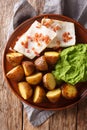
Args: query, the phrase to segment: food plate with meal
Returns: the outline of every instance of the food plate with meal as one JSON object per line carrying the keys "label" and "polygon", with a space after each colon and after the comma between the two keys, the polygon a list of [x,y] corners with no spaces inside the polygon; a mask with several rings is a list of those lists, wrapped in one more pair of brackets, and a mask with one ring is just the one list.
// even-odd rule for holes
{"label": "food plate with meal", "polygon": [[84,30],[84,27],[74,20],[70,18],[61,15],[51,14],[47,14],[45,15],[41,15],[30,19],[21,24],[13,33],[9,39],[5,47],[3,57],[3,71],[7,82],[12,91],[16,94],[19,99],[27,104],[39,109],[50,110],[57,110],[64,109],[73,105],[77,103],[86,96],[87,86],[87,43],[87,32],[85,28]]}

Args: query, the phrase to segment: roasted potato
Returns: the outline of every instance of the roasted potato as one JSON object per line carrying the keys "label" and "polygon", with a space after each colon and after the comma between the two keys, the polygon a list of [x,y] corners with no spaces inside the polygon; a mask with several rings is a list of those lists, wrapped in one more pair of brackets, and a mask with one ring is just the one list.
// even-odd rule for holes
{"label": "roasted potato", "polygon": [[35,103],[40,103],[44,100],[45,94],[45,90],[39,86],[38,85],[35,89],[33,101]]}
{"label": "roasted potato", "polygon": [[17,81],[23,80],[22,79],[24,76],[24,71],[21,65],[19,65],[15,67],[9,71],[6,75],[9,79]]}
{"label": "roasted potato", "polygon": [[28,61],[23,61],[22,64],[24,71],[25,75],[27,76],[31,75],[34,71],[34,64],[32,62]]}
{"label": "roasted potato", "polygon": [[52,73],[48,73],[44,75],[43,78],[44,88],[45,86],[48,90],[52,90],[55,89],[56,85],[56,82],[54,76],[53,77]]}
{"label": "roasted potato", "polygon": [[13,53],[7,53],[6,56],[7,61],[13,66],[15,67],[16,66],[20,64],[24,56],[23,55],[23,54],[15,52],[11,52]]}
{"label": "roasted potato", "polygon": [[50,64],[54,65],[57,61],[59,57],[59,53],[55,51],[48,51],[50,52],[46,52],[44,53],[47,63]]}
{"label": "roasted potato", "polygon": [[26,81],[30,84],[32,85],[36,85],[41,82],[42,78],[42,73],[37,73],[35,74],[34,74],[30,76],[26,77]]}
{"label": "roasted potato", "polygon": [[44,71],[48,70],[48,66],[46,62],[45,56],[40,56],[42,57],[37,58],[34,63],[35,63],[36,69],[42,71]]}
{"label": "roasted potato", "polygon": [[21,96],[26,100],[30,98],[32,96],[33,92],[33,90],[30,85],[26,82],[19,82],[18,84],[18,88]]}
{"label": "roasted potato", "polygon": [[67,99],[72,99],[77,97],[78,92],[75,86],[68,84],[64,84],[66,85],[63,85],[61,89],[62,89],[62,96],[66,98]]}
{"label": "roasted potato", "polygon": [[60,99],[61,95],[61,89],[59,88],[57,89],[55,89],[47,92],[46,96],[50,102],[54,103],[58,101]]}

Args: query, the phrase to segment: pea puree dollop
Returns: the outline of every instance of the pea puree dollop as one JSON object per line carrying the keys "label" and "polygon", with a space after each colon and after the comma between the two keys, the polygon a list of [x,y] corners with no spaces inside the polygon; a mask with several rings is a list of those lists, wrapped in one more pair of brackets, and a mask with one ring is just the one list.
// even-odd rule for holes
{"label": "pea puree dollop", "polygon": [[67,82],[65,83],[69,83],[73,85],[74,85],[79,82],[82,82],[87,81],[87,44],[77,44],[77,45],[64,49],[60,54],[60,58],[55,66],[55,70],[53,71],[52,72],[55,77],[57,81],[57,82],[62,80],[63,81]]}

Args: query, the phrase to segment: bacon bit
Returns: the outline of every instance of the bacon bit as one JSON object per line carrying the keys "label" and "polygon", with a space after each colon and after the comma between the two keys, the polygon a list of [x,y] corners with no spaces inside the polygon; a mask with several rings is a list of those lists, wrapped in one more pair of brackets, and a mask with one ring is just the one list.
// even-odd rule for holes
{"label": "bacon bit", "polygon": [[34,51],[35,49],[33,46],[32,50]]}
{"label": "bacon bit", "polygon": [[39,41],[42,40],[43,36],[42,33],[38,34],[39,33],[35,33],[34,39],[37,43],[39,39]]}
{"label": "bacon bit", "polygon": [[27,50],[27,53],[30,53],[30,50]]}
{"label": "bacon bit", "polygon": [[36,40],[34,41],[38,42],[38,38],[37,37],[33,39]]}
{"label": "bacon bit", "polygon": [[21,42],[21,45],[24,45],[24,42]]}
{"label": "bacon bit", "polygon": [[39,53],[35,51],[35,48],[33,46],[32,51],[34,51],[35,55],[38,56],[39,56]]}
{"label": "bacon bit", "polygon": [[68,40],[64,38],[63,40],[64,42],[68,42]]}
{"label": "bacon bit", "polygon": [[47,22],[44,18],[42,21],[42,24],[48,28],[49,28],[54,21],[51,19],[47,20]]}
{"label": "bacon bit", "polygon": [[44,41],[45,39],[44,35],[43,37],[42,35],[41,40]]}
{"label": "bacon bit", "polygon": [[25,48],[28,48],[28,42],[26,42],[25,46],[24,44]]}
{"label": "bacon bit", "polygon": [[42,46],[41,45],[38,41],[38,46]]}
{"label": "bacon bit", "polygon": [[57,32],[56,31],[61,29],[61,27],[60,26],[55,26],[53,29],[53,31]]}
{"label": "bacon bit", "polygon": [[73,38],[71,37],[69,32],[65,32],[62,37],[63,37],[63,41],[66,42],[67,42]]}
{"label": "bacon bit", "polygon": [[37,33],[35,33],[35,37],[38,37],[40,35]]}
{"label": "bacon bit", "polygon": [[63,37],[65,37],[69,34],[65,32],[64,34],[63,32]]}
{"label": "bacon bit", "polygon": [[35,56],[39,56],[41,55],[37,52],[35,51],[33,52],[37,55]]}
{"label": "bacon bit", "polygon": [[21,42],[21,45],[25,47],[26,48],[28,48],[28,42]]}
{"label": "bacon bit", "polygon": [[50,25],[48,22],[45,22],[43,25],[47,27],[47,28],[51,26]]}
{"label": "bacon bit", "polygon": [[37,41],[45,41],[47,45],[51,40],[48,35],[44,36],[44,35],[41,34],[43,33],[37,34],[39,33],[35,33],[34,39],[38,44],[38,46],[42,45]]}
{"label": "bacon bit", "polygon": [[40,34],[36,33],[35,32],[34,41],[38,42],[38,39],[39,35]]}
{"label": "bacon bit", "polygon": [[70,35],[69,31],[68,34],[69,35]]}
{"label": "bacon bit", "polygon": [[48,35],[44,37],[44,41],[45,41],[47,45],[51,40]]}
{"label": "bacon bit", "polygon": [[31,41],[33,41],[32,37],[31,36],[27,36],[27,39]]}

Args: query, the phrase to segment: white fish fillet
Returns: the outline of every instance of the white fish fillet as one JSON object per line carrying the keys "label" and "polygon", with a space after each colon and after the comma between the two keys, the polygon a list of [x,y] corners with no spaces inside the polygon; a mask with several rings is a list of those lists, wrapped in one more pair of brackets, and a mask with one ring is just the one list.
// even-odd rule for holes
{"label": "white fish fillet", "polygon": [[[46,25],[46,21],[49,25],[50,22],[50,26],[47,27],[51,30],[52,30],[56,27],[59,26],[57,27],[61,28],[55,31],[57,35],[57,41],[59,41],[60,45],[60,47],[66,47],[70,46],[75,45],[76,40],[75,37],[75,30],[74,23],[70,22],[68,22],[57,20],[52,19],[44,18],[43,18],[41,22],[43,24],[41,25]],[[69,33],[70,35],[68,36],[72,38],[66,42],[64,42],[63,34],[65,33]],[[51,48],[59,46],[58,43],[59,42],[54,41],[50,44],[49,45],[48,47]],[[53,21],[51,23],[50,19],[51,20]]]}
{"label": "white fish fillet", "polygon": [[[56,39],[57,34],[53,31],[42,25],[37,21],[35,21],[31,26],[19,39],[16,43],[14,47],[15,50],[23,54],[27,57],[31,59],[32,59],[43,51],[53,40],[54,39]],[[37,41],[28,39],[29,37],[34,38],[34,37],[36,33],[41,34],[45,37],[48,36],[50,38],[50,42],[49,40],[48,45],[44,40],[40,40],[40,38],[38,42]],[[27,41],[28,43],[27,47],[25,47],[21,44],[24,43],[25,43],[26,45]],[[40,29],[38,26],[39,24],[39,26],[41,25]]]}

